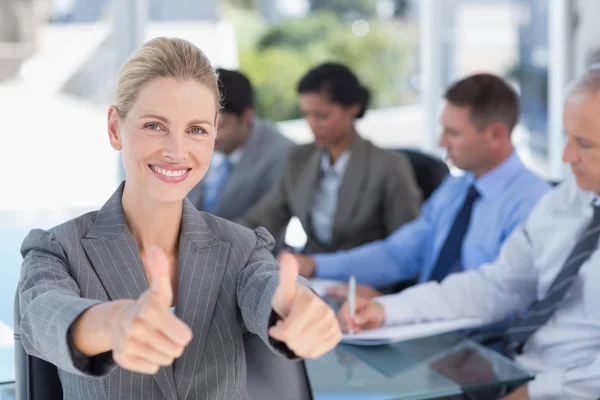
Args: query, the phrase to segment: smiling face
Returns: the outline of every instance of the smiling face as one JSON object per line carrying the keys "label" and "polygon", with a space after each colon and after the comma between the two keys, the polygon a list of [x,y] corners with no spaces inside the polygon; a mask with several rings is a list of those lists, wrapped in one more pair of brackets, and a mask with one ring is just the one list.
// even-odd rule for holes
{"label": "smiling face", "polygon": [[124,166],[127,174],[126,185],[132,189],[142,197],[161,203],[170,203],[181,202],[189,192],[206,174],[214,149],[216,132],[217,110],[215,92],[196,80],[179,81],[172,78],[159,78],[149,82],[140,90],[136,100],[127,115],[120,117],[118,110],[114,106],[109,109],[108,123],[110,143],[115,150],[122,150]]}

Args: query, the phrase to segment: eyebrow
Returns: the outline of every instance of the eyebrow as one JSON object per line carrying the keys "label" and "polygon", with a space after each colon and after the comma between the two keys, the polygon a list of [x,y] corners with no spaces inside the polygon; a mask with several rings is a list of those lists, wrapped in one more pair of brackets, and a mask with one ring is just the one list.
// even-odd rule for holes
{"label": "eyebrow", "polygon": [[[139,119],[157,119],[162,121],[167,124],[169,123],[169,120],[165,117],[155,114],[148,114],[143,116]],[[196,119],[194,120],[193,120],[188,123],[189,125],[202,124],[207,124],[211,126],[215,125],[214,124],[208,120],[200,120]]]}
{"label": "eyebrow", "polygon": [[578,136],[574,136],[574,139],[579,142],[582,143],[592,144],[596,144],[593,140],[586,138]]}

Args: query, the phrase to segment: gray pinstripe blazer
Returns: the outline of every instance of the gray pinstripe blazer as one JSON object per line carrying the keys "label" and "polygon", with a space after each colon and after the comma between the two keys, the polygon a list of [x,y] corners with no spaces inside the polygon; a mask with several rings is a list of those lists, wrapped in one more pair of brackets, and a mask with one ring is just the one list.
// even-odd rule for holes
{"label": "gray pinstripe blazer", "polygon": [[86,214],[47,231],[33,229],[25,239],[21,249],[24,258],[19,286],[22,342],[27,352],[58,366],[65,399],[246,399],[246,367],[242,336],[246,332],[257,334],[275,351],[288,354],[286,346],[269,339],[267,331],[272,313],[270,302],[278,281],[278,264],[269,253],[274,241],[263,228],[253,231],[197,210],[188,200],[184,200],[179,249],[179,286],[176,314],[193,330],[193,338],[181,357],[168,367],[164,367],[154,376],[130,372],[115,365],[110,352],[88,359],[74,349],[69,338],[70,326],[83,311],[99,302],[127,298],[135,299],[149,287],[136,241],[127,226],[121,202],[123,184],[99,211]]}

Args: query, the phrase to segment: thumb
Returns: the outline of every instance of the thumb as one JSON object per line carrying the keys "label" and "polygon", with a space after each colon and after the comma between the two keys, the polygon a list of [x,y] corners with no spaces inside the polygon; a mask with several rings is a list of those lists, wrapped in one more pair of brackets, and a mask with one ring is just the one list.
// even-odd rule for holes
{"label": "thumb", "polygon": [[293,254],[286,250],[281,250],[278,255],[277,258],[278,261],[280,262],[287,257]]}
{"label": "thumb", "polygon": [[298,262],[295,256],[291,254],[286,253],[280,255],[280,267],[279,282],[272,300],[272,307],[283,319],[289,315],[292,303],[295,297],[297,289],[297,280],[299,272],[299,267]]}
{"label": "thumb", "polygon": [[158,298],[160,305],[168,309],[172,304],[173,296],[169,273],[169,263],[168,258],[164,252],[157,247],[152,247],[149,252],[148,263],[148,272],[150,284],[150,290],[152,294]]}

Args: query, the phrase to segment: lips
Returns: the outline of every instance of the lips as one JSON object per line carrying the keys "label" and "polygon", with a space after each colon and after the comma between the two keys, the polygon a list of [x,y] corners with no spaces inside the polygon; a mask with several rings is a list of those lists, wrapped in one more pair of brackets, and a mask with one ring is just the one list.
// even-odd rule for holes
{"label": "lips", "polygon": [[170,183],[177,183],[181,182],[187,178],[191,169],[191,168],[183,166],[157,165],[154,165],[150,164],[152,165],[148,165],[149,168],[156,177],[165,182]]}

